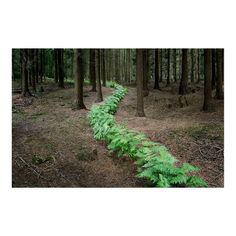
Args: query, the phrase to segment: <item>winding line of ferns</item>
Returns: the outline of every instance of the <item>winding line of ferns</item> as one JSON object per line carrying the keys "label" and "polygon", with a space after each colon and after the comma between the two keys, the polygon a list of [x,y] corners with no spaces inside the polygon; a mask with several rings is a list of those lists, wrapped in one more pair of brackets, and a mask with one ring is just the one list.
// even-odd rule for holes
{"label": "winding line of ferns", "polygon": [[138,167],[138,177],[142,178],[146,178],[152,182],[157,187],[207,187],[207,184],[201,177],[192,174],[200,169],[187,163],[185,163],[178,167],[175,164],[177,161],[168,151],[163,145],[151,141],[142,133],[129,130],[125,127],[116,123],[113,115],[116,111],[119,103],[123,98],[127,92],[127,89],[117,84],[113,84],[109,87],[113,87],[116,89],[111,96],[107,97],[102,105],[93,105],[88,115],[88,119],[93,129],[95,139],[105,141],[108,145],[108,149],[112,151],[117,152],[119,156],[127,155],[133,159],[134,159]]}

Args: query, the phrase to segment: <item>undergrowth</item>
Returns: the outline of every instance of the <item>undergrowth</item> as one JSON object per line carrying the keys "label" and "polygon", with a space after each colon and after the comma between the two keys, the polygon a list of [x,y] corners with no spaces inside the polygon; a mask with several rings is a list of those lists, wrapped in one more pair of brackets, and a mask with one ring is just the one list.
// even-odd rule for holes
{"label": "undergrowth", "polygon": [[108,145],[108,149],[116,153],[120,156],[126,155],[132,158],[138,166],[138,177],[148,179],[157,187],[207,187],[207,183],[201,178],[198,176],[192,174],[200,169],[187,163],[185,163],[178,167],[176,165],[177,159],[170,154],[166,147],[158,143],[150,141],[143,133],[129,130],[125,127],[116,123],[113,115],[116,111],[119,103],[123,98],[127,92],[127,89],[117,84],[113,84],[115,90],[112,95],[105,99],[102,105],[93,105],[88,115],[89,121],[93,129],[95,139],[105,141]]}

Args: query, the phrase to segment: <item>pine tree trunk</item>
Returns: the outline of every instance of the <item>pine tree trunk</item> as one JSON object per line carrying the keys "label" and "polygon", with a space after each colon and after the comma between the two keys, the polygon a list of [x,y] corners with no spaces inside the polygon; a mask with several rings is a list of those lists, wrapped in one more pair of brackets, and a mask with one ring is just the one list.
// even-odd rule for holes
{"label": "pine tree trunk", "polygon": [[55,69],[55,83],[58,83],[58,70],[59,72],[58,67],[58,49],[54,49],[54,55]]}
{"label": "pine tree trunk", "polygon": [[100,75],[101,77],[100,68],[100,49],[98,49],[96,50],[97,54],[97,76],[96,74],[97,82],[97,98],[96,102],[100,102],[103,101],[102,91],[101,80]]}
{"label": "pine tree trunk", "polygon": [[176,74],[177,76],[176,70],[177,66],[176,68],[176,49],[173,49],[173,69],[174,77],[174,81],[177,82],[177,81]]}
{"label": "pine tree trunk", "polygon": [[28,85],[28,52],[29,54],[28,49],[21,49],[21,65],[22,81],[22,95],[25,96],[31,96]]}
{"label": "pine tree trunk", "polygon": [[155,80],[154,89],[159,89],[160,91],[159,80],[159,49],[155,49]]}
{"label": "pine tree trunk", "polygon": [[195,80],[194,79],[194,49],[191,49],[191,81],[193,84]]}
{"label": "pine tree trunk", "polygon": [[143,49],[137,49],[136,52],[136,67],[137,85],[137,107],[136,116],[140,117],[144,117],[145,115],[144,111],[143,94],[143,74],[144,76],[143,69],[143,64],[144,66],[143,59]]}
{"label": "pine tree trunk", "polygon": [[147,49],[143,49],[143,95],[144,97],[148,96],[149,92],[148,87],[148,56]]}
{"label": "pine tree trunk", "polygon": [[83,101],[83,86],[84,76],[83,71],[82,53],[82,49],[75,49],[74,55],[75,59],[75,68],[76,73],[75,80],[75,108],[78,109],[86,109],[86,108]]}
{"label": "pine tree trunk", "polygon": [[216,69],[216,49],[212,49],[211,52],[212,50],[212,89],[213,91],[216,87],[217,74]]}
{"label": "pine tree trunk", "polygon": [[171,69],[170,54],[170,49],[166,49],[168,50],[168,55],[167,70],[167,82],[166,86],[169,86],[170,85],[170,81],[171,77],[170,79],[171,75]]}
{"label": "pine tree trunk", "polygon": [[164,50],[160,49],[160,82],[162,82],[163,72],[163,67],[162,60],[163,62],[162,57],[163,51]]}
{"label": "pine tree trunk", "polygon": [[199,75],[199,70],[198,55],[198,49],[195,49],[194,52],[194,56],[195,54],[194,59],[194,80],[196,83],[199,79],[198,77]]}
{"label": "pine tree trunk", "polygon": [[217,63],[217,73],[218,77],[217,75],[216,92],[216,98],[218,99],[222,99],[224,98],[223,89],[223,49],[216,49]]}
{"label": "pine tree trunk", "polygon": [[36,62],[35,60],[36,64],[36,82],[38,85],[39,81],[39,54],[38,56],[39,52],[38,54],[39,49],[35,49],[36,57]]}
{"label": "pine tree trunk", "polygon": [[95,59],[95,49],[90,49],[90,79],[92,86],[91,92],[92,90],[92,92],[96,92],[96,74]]}
{"label": "pine tree trunk", "polygon": [[43,55],[42,50],[44,49],[40,49],[40,83],[42,83],[43,79]]}
{"label": "pine tree trunk", "polygon": [[212,98],[212,86],[211,82],[212,78],[212,53],[211,49],[205,49],[204,52],[204,74],[205,72],[204,81],[204,102],[203,109],[204,111],[208,111],[212,110],[212,106],[211,102]]}
{"label": "pine tree trunk", "polygon": [[36,70],[35,55],[35,49],[32,49],[32,88],[35,93],[36,91]]}
{"label": "pine tree trunk", "polygon": [[64,88],[64,66],[63,53],[63,49],[58,49],[58,67],[59,71],[58,76],[59,76],[58,87],[63,88]]}
{"label": "pine tree trunk", "polygon": [[104,87],[106,87],[106,76],[105,61],[105,50],[103,49],[101,49],[101,56],[102,60],[101,63],[102,67],[101,65],[102,73],[102,82]]}
{"label": "pine tree trunk", "polygon": [[182,49],[182,75],[179,88],[179,94],[182,95],[188,94],[187,93],[187,87],[188,75],[188,71],[187,54],[187,49]]}

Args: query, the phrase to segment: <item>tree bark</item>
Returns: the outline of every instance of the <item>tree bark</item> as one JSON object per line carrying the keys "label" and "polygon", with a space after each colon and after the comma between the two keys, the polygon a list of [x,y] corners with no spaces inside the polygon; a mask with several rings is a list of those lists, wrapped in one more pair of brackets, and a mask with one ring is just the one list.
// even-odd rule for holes
{"label": "tree bark", "polygon": [[194,83],[195,82],[194,77],[194,49],[191,49],[191,82]]}
{"label": "tree bark", "polygon": [[36,91],[36,70],[35,55],[35,49],[32,49],[32,88],[35,93]]}
{"label": "tree bark", "polygon": [[55,83],[58,83],[58,76],[59,78],[58,74],[58,70],[59,72],[58,67],[58,49],[54,49],[54,55],[55,69]]}
{"label": "tree bark", "polygon": [[101,65],[102,74],[101,72],[102,76],[102,82],[104,87],[106,87],[106,75],[105,60],[105,50],[103,49],[101,49],[101,56],[102,60],[101,63],[102,67]]}
{"label": "tree bark", "polygon": [[162,57],[163,51],[164,50],[160,49],[160,82],[162,82],[163,73],[163,69],[162,60],[163,62]]}
{"label": "tree bark", "polygon": [[75,64],[75,84],[75,109],[86,109],[85,104],[84,106],[83,95],[83,84],[84,78],[83,71],[82,54],[82,49],[75,49],[74,55],[75,59],[74,58]]}
{"label": "tree bark", "polygon": [[216,49],[212,49],[212,89],[213,91],[216,87],[217,74],[216,67]]}
{"label": "tree bark", "polygon": [[159,55],[160,57],[159,49],[155,49],[155,80],[154,89],[156,89],[160,90],[159,81],[160,80],[159,77],[159,63],[160,65],[159,60]]}
{"label": "tree bark", "polygon": [[182,49],[182,75],[179,88],[179,94],[182,95],[188,94],[187,93],[187,87],[188,75],[188,71],[187,54],[187,49]]}
{"label": "tree bark", "polygon": [[168,57],[167,72],[167,82],[166,86],[169,86],[170,85],[171,75],[171,60],[170,59],[171,49],[167,49],[168,51]]}
{"label": "tree bark", "polygon": [[217,75],[216,92],[216,98],[218,99],[222,99],[224,98],[223,89],[223,49],[216,49],[217,63]]}
{"label": "tree bark", "polygon": [[203,110],[206,111],[210,111],[212,108],[212,102],[211,104],[212,96],[212,86],[211,82],[212,78],[212,53],[211,49],[205,49],[204,52],[204,74],[205,72],[204,81],[204,99]]}
{"label": "tree bark", "polygon": [[96,74],[95,59],[95,49],[90,49],[90,79],[92,86],[91,92],[92,90],[92,92],[96,92]]}
{"label": "tree bark", "polygon": [[97,76],[96,74],[97,82],[97,98],[96,102],[100,102],[103,101],[102,91],[101,80],[100,75],[101,77],[100,68],[100,49],[98,49],[96,50],[97,54]]}
{"label": "tree bark", "polygon": [[176,75],[177,75],[176,70],[177,69],[176,62],[176,49],[173,49],[173,66],[174,80],[176,84],[177,80]]}
{"label": "tree bark", "polygon": [[44,49],[40,49],[40,83],[42,83],[43,79],[43,54],[42,50]]}
{"label": "tree bark", "polygon": [[28,49],[21,49],[21,65],[22,81],[22,95],[25,96],[31,96],[31,94],[29,90],[28,83],[28,56],[29,52]]}
{"label": "tree bark", "polygon": [[59,75],[58,87],[63,88],[64,88],[64,64],[63,53],[63,49],[58,49],[58,66],[59,72],[58,77]]}
{"label": "tree bark", "polygon": [[136,116],[140,117],[144,117],[145,115],[144,111],[143,96],[143,64],[144,66],[143,59],[143,49],[137,49],[136,52],[136,67],[137,85],[137,107]]}
{"label": "tree bark", "polygon": [[35,64],[36,62],[36,81],[37,85],[39,82],[39,52],[38,54],[39,49],[35,49],[35,55],[36,53],[35,57],[36,56]]}
{"label": "tree bark", "polygon": [[143,49],[143,95],[144,97],[148,96],[149,92],[148,87],[148,54],[147,49]]}

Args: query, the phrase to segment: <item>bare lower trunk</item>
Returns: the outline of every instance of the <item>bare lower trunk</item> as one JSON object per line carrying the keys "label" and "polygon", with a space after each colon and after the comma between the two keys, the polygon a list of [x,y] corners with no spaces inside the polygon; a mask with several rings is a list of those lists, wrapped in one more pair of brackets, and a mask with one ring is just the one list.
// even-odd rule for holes
{"label": "bare lower trunk", "polygon": [[75,49],[74,55],[75,59],[75,79],[75,108],[78,109],[86,109],[86,108],[83,101],[83,80],[84,82],[83,73],[82,55],[82,50],[80,49]]}
{"label": "bare lower trunk", "polygon": [[143,96],[143,49],[137,49],[136,52],[136,67],[137,85],[137,107],[136,116],[140,117],[144,117],[145,115],[144,111]]}
{"label": "bare lower trunk", "polygon": [[97,66],[96,64],[97,70],[97,76],[96,74],[97,82],[97,98],[96,102],[100,102],[103,101],[102,91],[101,80],[100,75],[101,77],[100,68],[100,49],[98,49],[96,50],[97,54]]}
{"label": "bare lower trunk", "polygon": [[203,110],[206,111],[210,111],[212,108],[212,102],[211,104],[212,96],[212,76],[212,53],[211,49],[205,49],[204,52],[204,70],[205,74],[204,83],[204,101]]}

